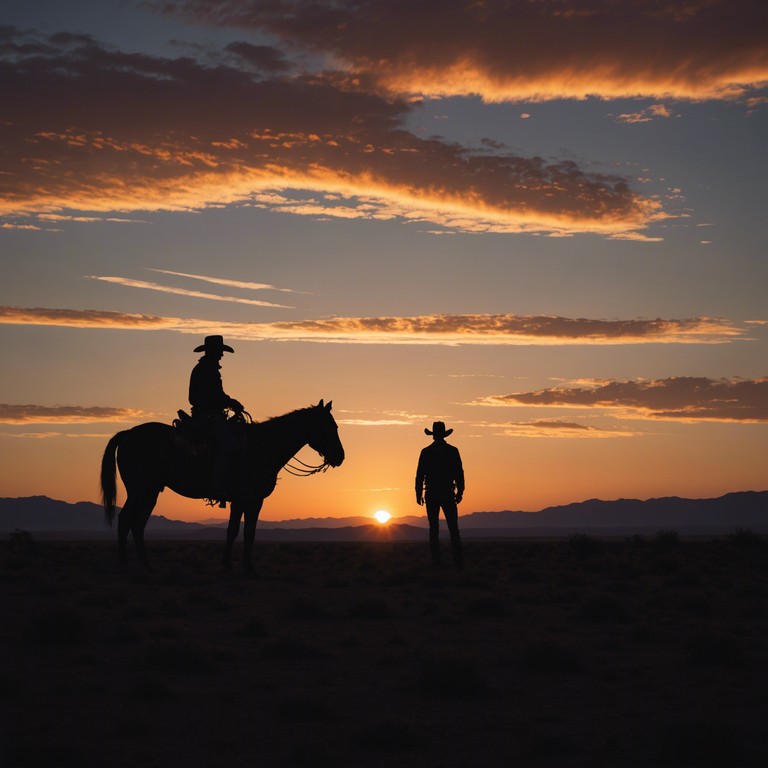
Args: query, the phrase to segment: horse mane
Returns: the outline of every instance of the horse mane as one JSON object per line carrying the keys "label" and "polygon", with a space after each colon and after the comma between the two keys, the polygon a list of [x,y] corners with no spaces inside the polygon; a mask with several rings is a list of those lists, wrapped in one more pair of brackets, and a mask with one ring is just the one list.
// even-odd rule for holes
{"label": "horse mane", "polygon": [[269,431],[280,427],[287,422],[292,421],[301,416],[314,409],[317,406],[309,406],[302,408],[296,409],[288,413],[277,416],[271,417],[264,421],[255,421],[248,427],[255,432]]}

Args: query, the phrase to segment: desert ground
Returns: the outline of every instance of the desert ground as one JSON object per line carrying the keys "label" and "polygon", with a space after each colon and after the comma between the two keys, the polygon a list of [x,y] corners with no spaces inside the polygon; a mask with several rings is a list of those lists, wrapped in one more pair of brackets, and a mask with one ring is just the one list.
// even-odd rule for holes
{"label": "desert ground", "polygon": [[20,531],[0,542],[0,581],[2,585],[0,697],[3,707],[0,765],[12,766],[421,766],[730,766],[768,766],[768,543],[748,530],[707,540],[683,540],[670,530],[653,536],[603,540],[580,534],[560,540],[475,541],[465,544],[465,569],[430,566],[427,543],[260,543],[256,544],[257,577],[222,570],[220,543],[147,541],[153,570],[118,570],[115,542],[40,542]]}

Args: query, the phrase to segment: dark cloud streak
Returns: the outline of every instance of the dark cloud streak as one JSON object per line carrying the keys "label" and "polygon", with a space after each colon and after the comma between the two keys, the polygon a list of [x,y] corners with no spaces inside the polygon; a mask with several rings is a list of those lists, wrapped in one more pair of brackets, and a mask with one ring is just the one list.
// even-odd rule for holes
{"label": "dark cloud streak", "polygon": [[334,318],[330,319],[263,323],[223,321],[155,316],[104,311],[11,307],[0,307],[0,324],[61,326],[65,327],[162,330],[192,333],[224,333],[237,339],[295,341],[333,343],[441,344],[543,345],[592,344],[598,345],[658,343],[695,344],[725,343],[737,339],[748,340],[746,328],[726,320],[703,318],[672,320],[609,320],[575,319],[551,316],[479,315],[440,315],[409,317]]}
{"label": "dark cloud streak", "polygon": [[[388,202],[399,217],[418,211],[419,218],[460,228],[498,228],[502,231],[595,231],[612,233],[641,228],[660,215],[660,203],[638,196],[624,177],[586,172],[572,161],[473,151],[456,143],[420,138],[401,127],[414,104],[365,91],[362,80],[340,73],[286,77],[262,76],[230,66],[205,66],[188,57],[169,59],[109,49],[86,35],[53,35],[30,51],[18,35],[5,45],[0,67],[6,106],[0,132],[0,159],[6,171],[0,178],[1,214],[18,215],[73,210],[111,211],[203,208],[212,202],[236,203],[261,190],[281,188],[313,189]],[[363,205],[343,215],[370,216]]]}
{"label": "dark cloud streak", "polygon": [[674,377],[660,380],[638,381],[614,381],[600,382],[588,387],[559,387],[488,397],[483,402],[490,405],[535,406],[618,409],[633,417],[665,420],[759,422],[768,421],[768,377],[756,379],[711,379],[700,377]]}
{"label": "dark cloud streak", "polygon": [[0,423],[7,424],[74,424],[83,423],[135,421],[146,414],[142,411],[133,409],[110,407],[55,406],[0,404]]}
{"label": "dark cloud streak", "polygon": [[373,73],[383,86],[400,92],[447,96],[478,93],[489,100],[606,97],[666,96],[694,99],[745,96],[768,81],[767,6],[762,0],[689,0],[683,3],[672,0],[527,0],[471,2],[464,0],[366,0],[317,0],[310,4],[296,0],[181,0],[177,2],[147,2],[145,7],[181,15],[198,23],[264,31],[312,51],[333,55],[359,72]]}

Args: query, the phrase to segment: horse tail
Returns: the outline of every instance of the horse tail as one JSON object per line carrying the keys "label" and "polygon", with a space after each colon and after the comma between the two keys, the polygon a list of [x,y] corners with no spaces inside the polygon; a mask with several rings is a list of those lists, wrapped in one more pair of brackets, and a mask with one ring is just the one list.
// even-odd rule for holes
{"label": "horse tail", "polygon": [[111,527],[113,522],[117,492],[116,477],[116,454],[117,448],[123,437],[126,433],[126,429],[117,433],[111,438],[107,445],[102,459],[100,480],[101,484],[102,498],[106,523]]}

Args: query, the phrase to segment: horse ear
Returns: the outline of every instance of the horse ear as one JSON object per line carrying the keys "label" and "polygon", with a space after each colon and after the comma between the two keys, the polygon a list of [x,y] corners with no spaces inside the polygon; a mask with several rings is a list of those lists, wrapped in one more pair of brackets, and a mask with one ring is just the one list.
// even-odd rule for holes
{"label": "horse ear", "polygon": [[324,402],[322,398],[319,402],[317,407],[320,408],[324,407]]}
{"label": "horse ear", "polygon": [[329,401],[326,406],[325,405],[326,410],[330,412],[332,407],[332,401]]}

